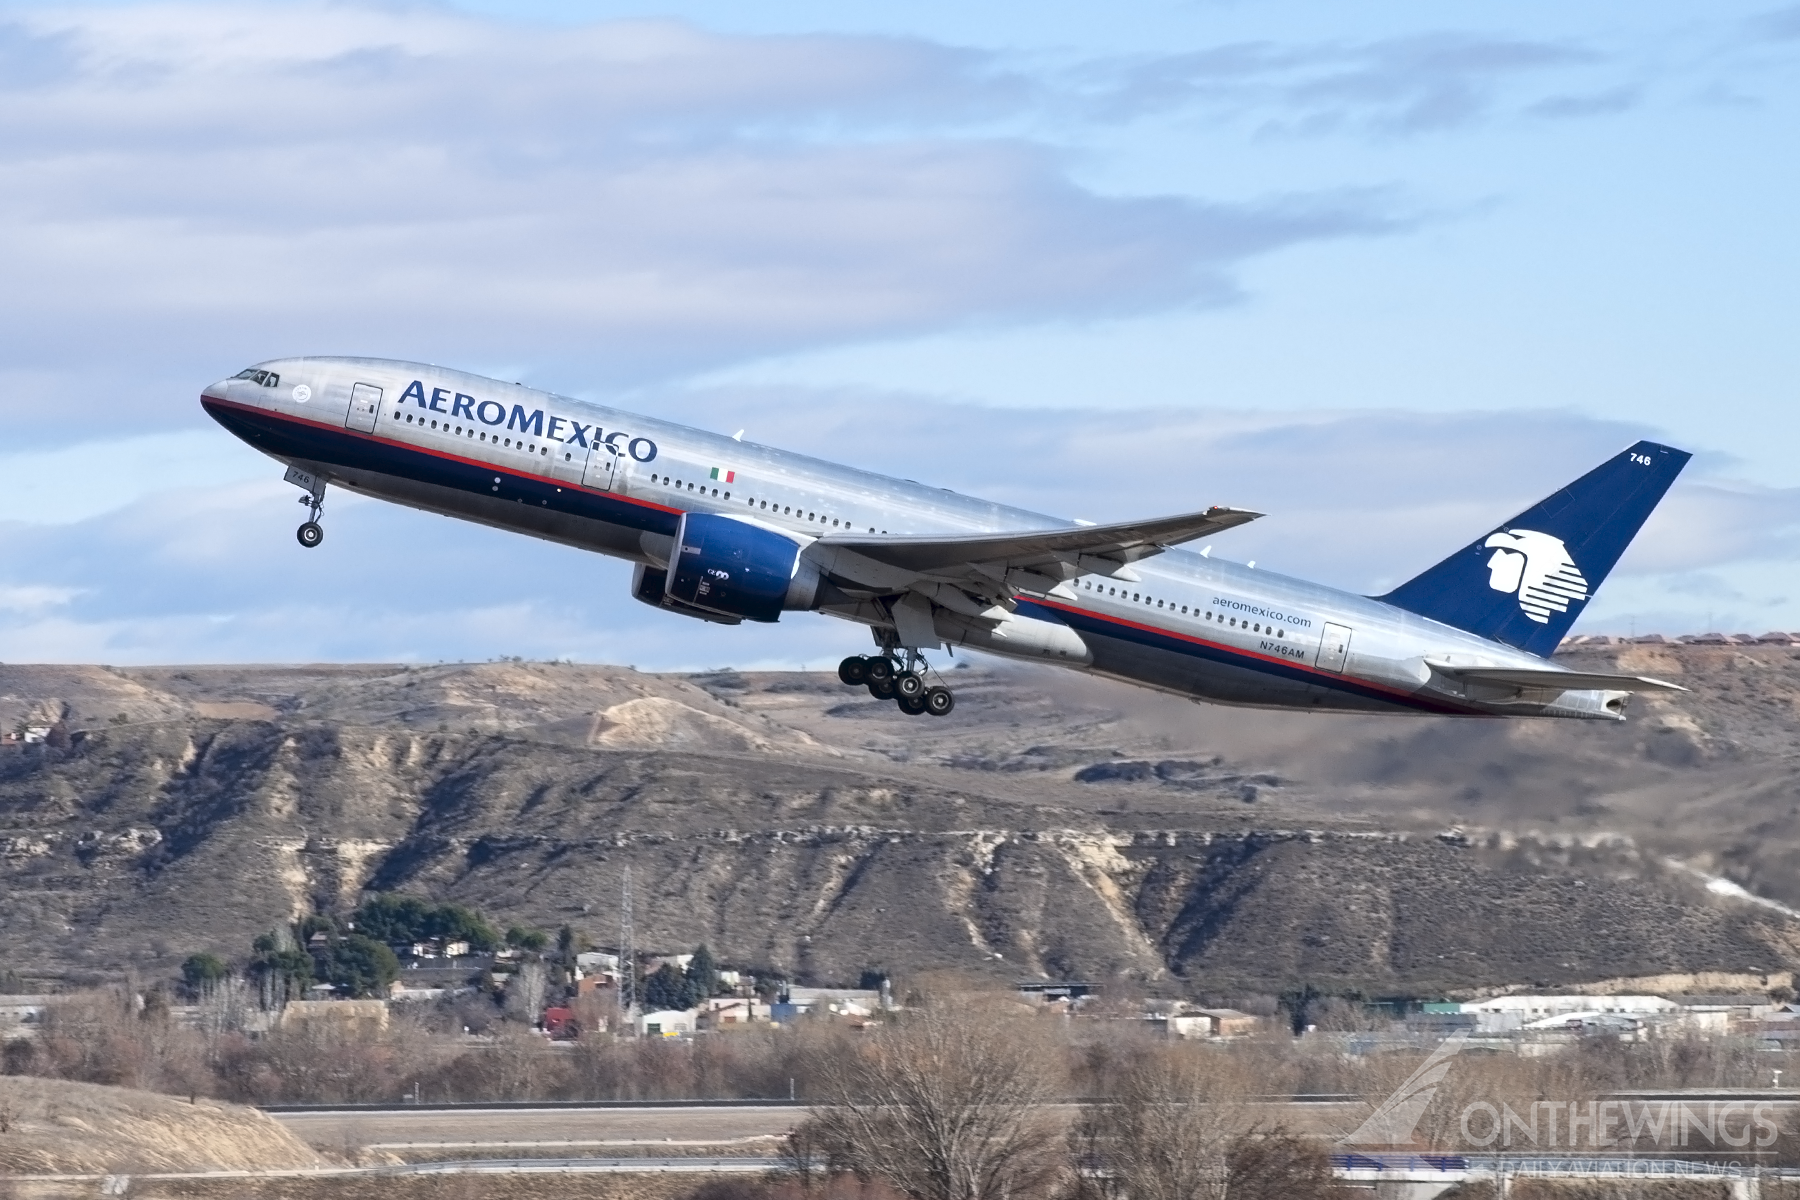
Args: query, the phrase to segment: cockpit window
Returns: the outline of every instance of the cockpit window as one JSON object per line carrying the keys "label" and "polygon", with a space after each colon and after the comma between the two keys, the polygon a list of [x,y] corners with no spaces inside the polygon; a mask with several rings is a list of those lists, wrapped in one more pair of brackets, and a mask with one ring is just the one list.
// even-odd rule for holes
{"label": "cockpit window", "polygon": [[250,380],[266,387],[273,387],[279,384],[279,374],[258,369],[250,368],[240,372],[232,378]]}

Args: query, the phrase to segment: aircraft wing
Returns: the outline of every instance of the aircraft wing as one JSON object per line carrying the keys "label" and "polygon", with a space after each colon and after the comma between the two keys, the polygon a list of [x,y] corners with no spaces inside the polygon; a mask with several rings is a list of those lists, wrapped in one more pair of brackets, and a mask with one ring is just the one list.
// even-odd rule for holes
{"label": "aircraft wing", "polygon": [[1081,525],[1050,529],[954,536],[899,537],[856,535],[829,535],[820,540],[824,547],[847,551],[890,567],[924,576],[960,575],[976,564],[992,564],[1006,570],[1061,563],[1074,565],[1080,558],[1094,558],[1117,566],[1162,552],[1167,546],[1186,542],[1247,523],[1262,513],[1216,506],[1203,512],[1106,525]]}
{"label": "aircraft wing", "polygon": [[1654,678],[1611,674],[1527,668],[1460,666],[1427,659],[1426,665],[1438,673],[1458,680],[1534,689],[1587,690],[1603,690],[1637,692],[1686,692],[1686,688]]}

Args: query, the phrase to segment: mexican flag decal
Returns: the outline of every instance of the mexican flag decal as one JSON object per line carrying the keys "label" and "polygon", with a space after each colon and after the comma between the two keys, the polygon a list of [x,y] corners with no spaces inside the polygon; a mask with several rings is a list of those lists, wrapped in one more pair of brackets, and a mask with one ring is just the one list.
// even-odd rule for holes
{"label": "mexican flag decal", "polygon": [[721,467],[715,467],[711,469],[710,476],[711,480],[727,483],[731,483],[735,482],[735,472]]}

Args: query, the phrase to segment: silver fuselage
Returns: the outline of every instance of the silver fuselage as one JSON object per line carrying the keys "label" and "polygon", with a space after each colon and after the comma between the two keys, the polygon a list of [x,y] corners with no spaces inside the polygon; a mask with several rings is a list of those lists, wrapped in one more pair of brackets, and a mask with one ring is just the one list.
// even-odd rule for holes
{"label": "silver fuselage", "polygon": [[[677,521],[684,511],[744,516],[817,540],[836,532],[942,536],[1069,527],[1071,522],[571,398],[442,368],[387,360],[306,356],[258,364],[279,382],[233,379],[206,388],[202,404],[228,430],[271,456],[359,493],[658,567],[667,564]],[[1626,692],[1510,692],[1457,682],[1431,670],[1425,660],[1483,666],[1545,668],[1544,659],[1364,597],[1176,548],[1133,563],[1125,578],[1088,575],[1018,599],[1019,635],[970,637],[966,622],[939,625],[945,641],[1014,657],[1051,662],[1211,702],[1320,711],[1622,719]],[[875,626],[881,608],[845,596],[817,610]],[[1033,636],[1031,626],[1066,626],[1078,639]]]}

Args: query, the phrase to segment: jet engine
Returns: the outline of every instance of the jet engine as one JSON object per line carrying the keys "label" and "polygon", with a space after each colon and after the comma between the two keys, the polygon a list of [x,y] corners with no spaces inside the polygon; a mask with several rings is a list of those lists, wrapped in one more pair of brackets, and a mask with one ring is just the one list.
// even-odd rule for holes
{"label": "jet engine", "polygon": [[[803,543],[781,531],[733,517],[714,514],[686,513],[683,517],[672,546],[672,561],[665,572],[641,566],[632,584],[635,598],[709,621],[735,624],[744,619],[775,623],[783,610],[808,610],[815,605],[821,581],[817,569],[799,558]],[[660,583],[661,596],[653,595]]]}

